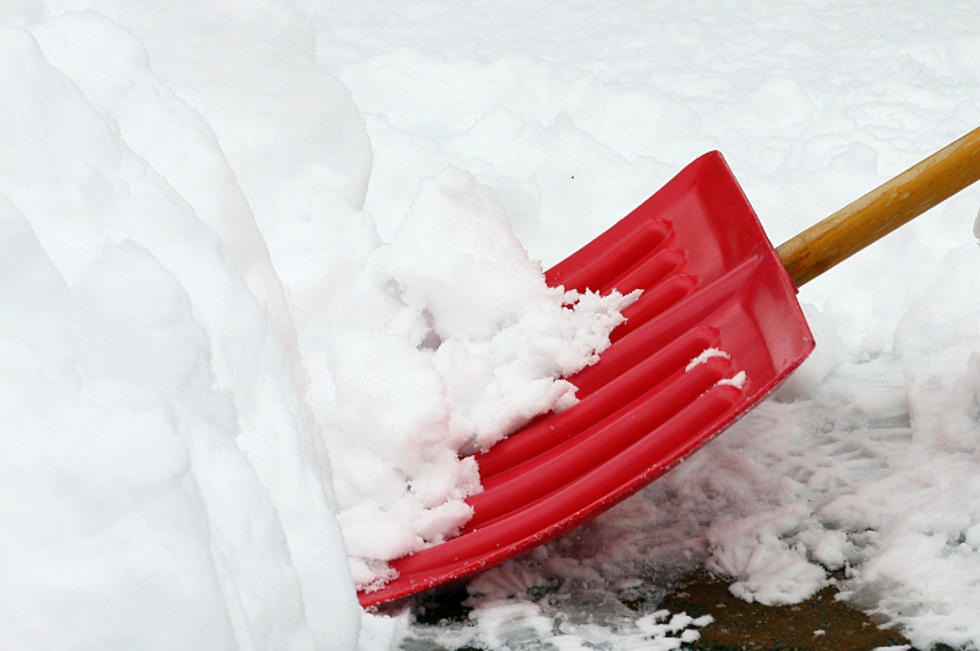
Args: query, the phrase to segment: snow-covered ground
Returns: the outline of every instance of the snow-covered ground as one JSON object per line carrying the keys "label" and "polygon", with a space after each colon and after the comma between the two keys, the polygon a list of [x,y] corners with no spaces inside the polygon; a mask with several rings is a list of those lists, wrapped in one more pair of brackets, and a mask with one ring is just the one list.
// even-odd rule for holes
{"label": "snow-covered ground", "polygon": [[847,601],[900,629],[917,645],[980,646],[980,252],[974,232],[980,189],[969,189],[800,290],[818,350],[777,394],[675,470],[584,528],[470,580],[469,619],[437,626],[416,625],[407,614],[361,614],[353,588],[384,576],[386,558],[441,540],[468,516],[461,499],[476,489],[476,472],[455,454],[487,444],[537,412],[569,403],[568,386],[554,377],[589,362],[624,302],[583,297],[574,313],[560,307],[574,298],[545,288],[539,273],[621,218],[698,154],[723,151],[776,244],[980,123],[980,24],[975,3],[745,2],[350,2],[246,0],[237,3],[105,0],[16,0],[0,4],[0,314],[0,646],[7,648],[335,648],[413,646],[675,648],[705,623],[655,608],[668,582],[699,565],[731,578],[735,595],[768,604],[793,603],[834,581]]}

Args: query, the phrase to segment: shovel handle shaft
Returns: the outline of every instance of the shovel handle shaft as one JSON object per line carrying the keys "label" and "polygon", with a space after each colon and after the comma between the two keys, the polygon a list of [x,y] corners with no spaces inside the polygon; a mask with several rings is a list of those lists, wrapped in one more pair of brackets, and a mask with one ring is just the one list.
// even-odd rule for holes
{"label": "shovel handle shaft", "polygon": [[980,126],[932,155],[779,246],[775,251],[798,288],[802,285],[932,207],[980,179]]}

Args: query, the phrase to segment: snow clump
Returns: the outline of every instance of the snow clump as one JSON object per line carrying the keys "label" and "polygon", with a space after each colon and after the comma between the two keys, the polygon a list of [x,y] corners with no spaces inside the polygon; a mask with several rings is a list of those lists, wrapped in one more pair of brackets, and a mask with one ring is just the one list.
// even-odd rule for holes
{"label": "snow clump", "polygon": [[581,293],[546,286],[540,265],[531,261],[512,231],[506,214],[471,174],[449,168],[425,182],[391,245],[380,246],[364,270],[389,299],[390,317],[375,323],[363,321],[331,335],[329,369],[335,383],[334,428],[326,435],[334,466],[339,515],[357,586],[373,588],[392,576],[385,562],[440,542],[454,534],[473,513],[463,500],[481,489],[475,460],[461,455],[487,449],[539,413],[566,408],[575,402],[575,386],[562,378],[595,361],[609,343],[609,332],[624,319],[619,311],[639,295]]}

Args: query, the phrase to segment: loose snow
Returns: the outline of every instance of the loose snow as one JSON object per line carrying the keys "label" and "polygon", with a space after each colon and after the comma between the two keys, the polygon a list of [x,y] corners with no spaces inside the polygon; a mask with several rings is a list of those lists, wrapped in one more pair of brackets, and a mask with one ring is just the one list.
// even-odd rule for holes
{"label": "loose snow", "polygon": [[368,263],[363,281],[348,296],[339,291],[350,325],[324,324],[333,398],[317,414],[332,427],[326,441],[337,472],[334,478],[341,526],[358,588],[376,588],[393,575],[384,562],[446,540],[464,524],[473,512],[463,499],[481,490],[476,463],[466,453],[485,450],[539,413],[566,408],[575,402],[575,387],[561,378],[595,361],[609,343],[609,332],[624,319],[618,312],[637,296],[614,293],[604,297],[547,287],[540,267],[532,263],[511,230],[505,214],[471,175],[452,168],[424,182],[392,244],[379,246]]}
{"label": "loose snow", "polygon": [[712,347],[708,347],[697,356],[691,360],[685,368],[685,371],[688,372],[700,365],[705,363],[710,359],[718,357],[726,359],[730,359],[730,355],[723,351]]}
{"label": "loose snow", "polygon": [[386,616],[361,612],[354,591],[387,578],[387,559],[443,540],[470,515],[462,498],[479,490],[478,469],[458,455],[488,447],[537,413],[573,404],[574,388],[559,378],[594,360],[631,297],[570,294],[544,286],[541,272],[625,215],[695,156],[722,149],[774,242],[781,241],[977,125],[980,112],[980,48],[971,3],[862,5],[844,2],[652,3],[499,2],[478,4],[247,0],[236,3],[104,0],[18,0],[0,5],[0,442],[0,646],[12,648],[386,648],[417,645],[505,648],[679,648],[712,621],[656,607],[673,580],[698,566],[729,578],[735,595],[765,604],[795,603],[834,583],[847,602],[902,630],[915,646],[980,644],[980,326],[979,190],[971,188],[800,290],[819,347],[771,398],[649,488],[580,529],[468,581],[467,618],[430,626],[413,621],[411,607]]}

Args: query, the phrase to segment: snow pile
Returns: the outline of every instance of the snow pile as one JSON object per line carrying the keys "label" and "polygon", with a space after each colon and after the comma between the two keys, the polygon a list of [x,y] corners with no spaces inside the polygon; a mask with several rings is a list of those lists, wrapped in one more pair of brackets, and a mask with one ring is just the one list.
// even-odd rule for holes
{"label": "snow pile", "polygon": [[334,464],[339,516],[357,585],[372,588],[391,576],[385,562],[447,539],[468,520],[473,511],[462,500],[480,490],[478,470],[473,459],[459,456],[489,447],[537,414],[575,404],[574,385],[556,378],[580,370],[609,345],[609,332],[623,320],[618,311],[636,296],[580,294],[546,286],[540,267],[531,262],[510,228],[506,215],[472,176],[455,169],[426,180],[391,245],[381,246],[369,260],[355,292],[344,298],[345,323],[325,326],[327,366],[333,386],[329,397],[320,396],[322,383],[314,383],[313,395],[324,402],[320,414],[334,427],[326,436]]}
{"label": "snow pile", "polygon": [[303,18],[273,1],[211,10],[206,18],[171,3],[92,2],[82,6],[55,1],[6,7],[0,15],[0,117],[5,145],[0,157],[2,395],[3,441],[1,576],[7,589],[1,616],[5,647],[142,646],[148,638],[176,648],[352,647],[361,624],[344,540],[361,585],[386,576],[383,561],[445,538],[470,515],[462,499],[480,489],[476,468],[456,455],[488,446],[537,413],[574,403],[574,386],[555,378],[593,362],[630,298],[583,296],[545,287],[540,266],[530,261],[502,211],[472,176],[448,170],[420,194],[395,242],[383,246],[362,207],[372,155],[359,115],[342,84],[314,64],[311,33]]}
{"label": "snow pile", "polygon": [[304,394],[304,375],[282,290],[244,198],[209,126],[150,70],[146,51],[128,31],[96,12],[71,13],[32,23],[44,12],[25,6],[26,16],[6,8],[3,21],[30,25],[0,30],[0,117],[5,143],[0,157],[3,233],[4,440],[2,574],[6,587],[2,627],[7,647],[140,646],[151,638],[169,646],[349,646],[357,636],[357,608],[341,549],[340,533],[332,514],[330,474]]}

